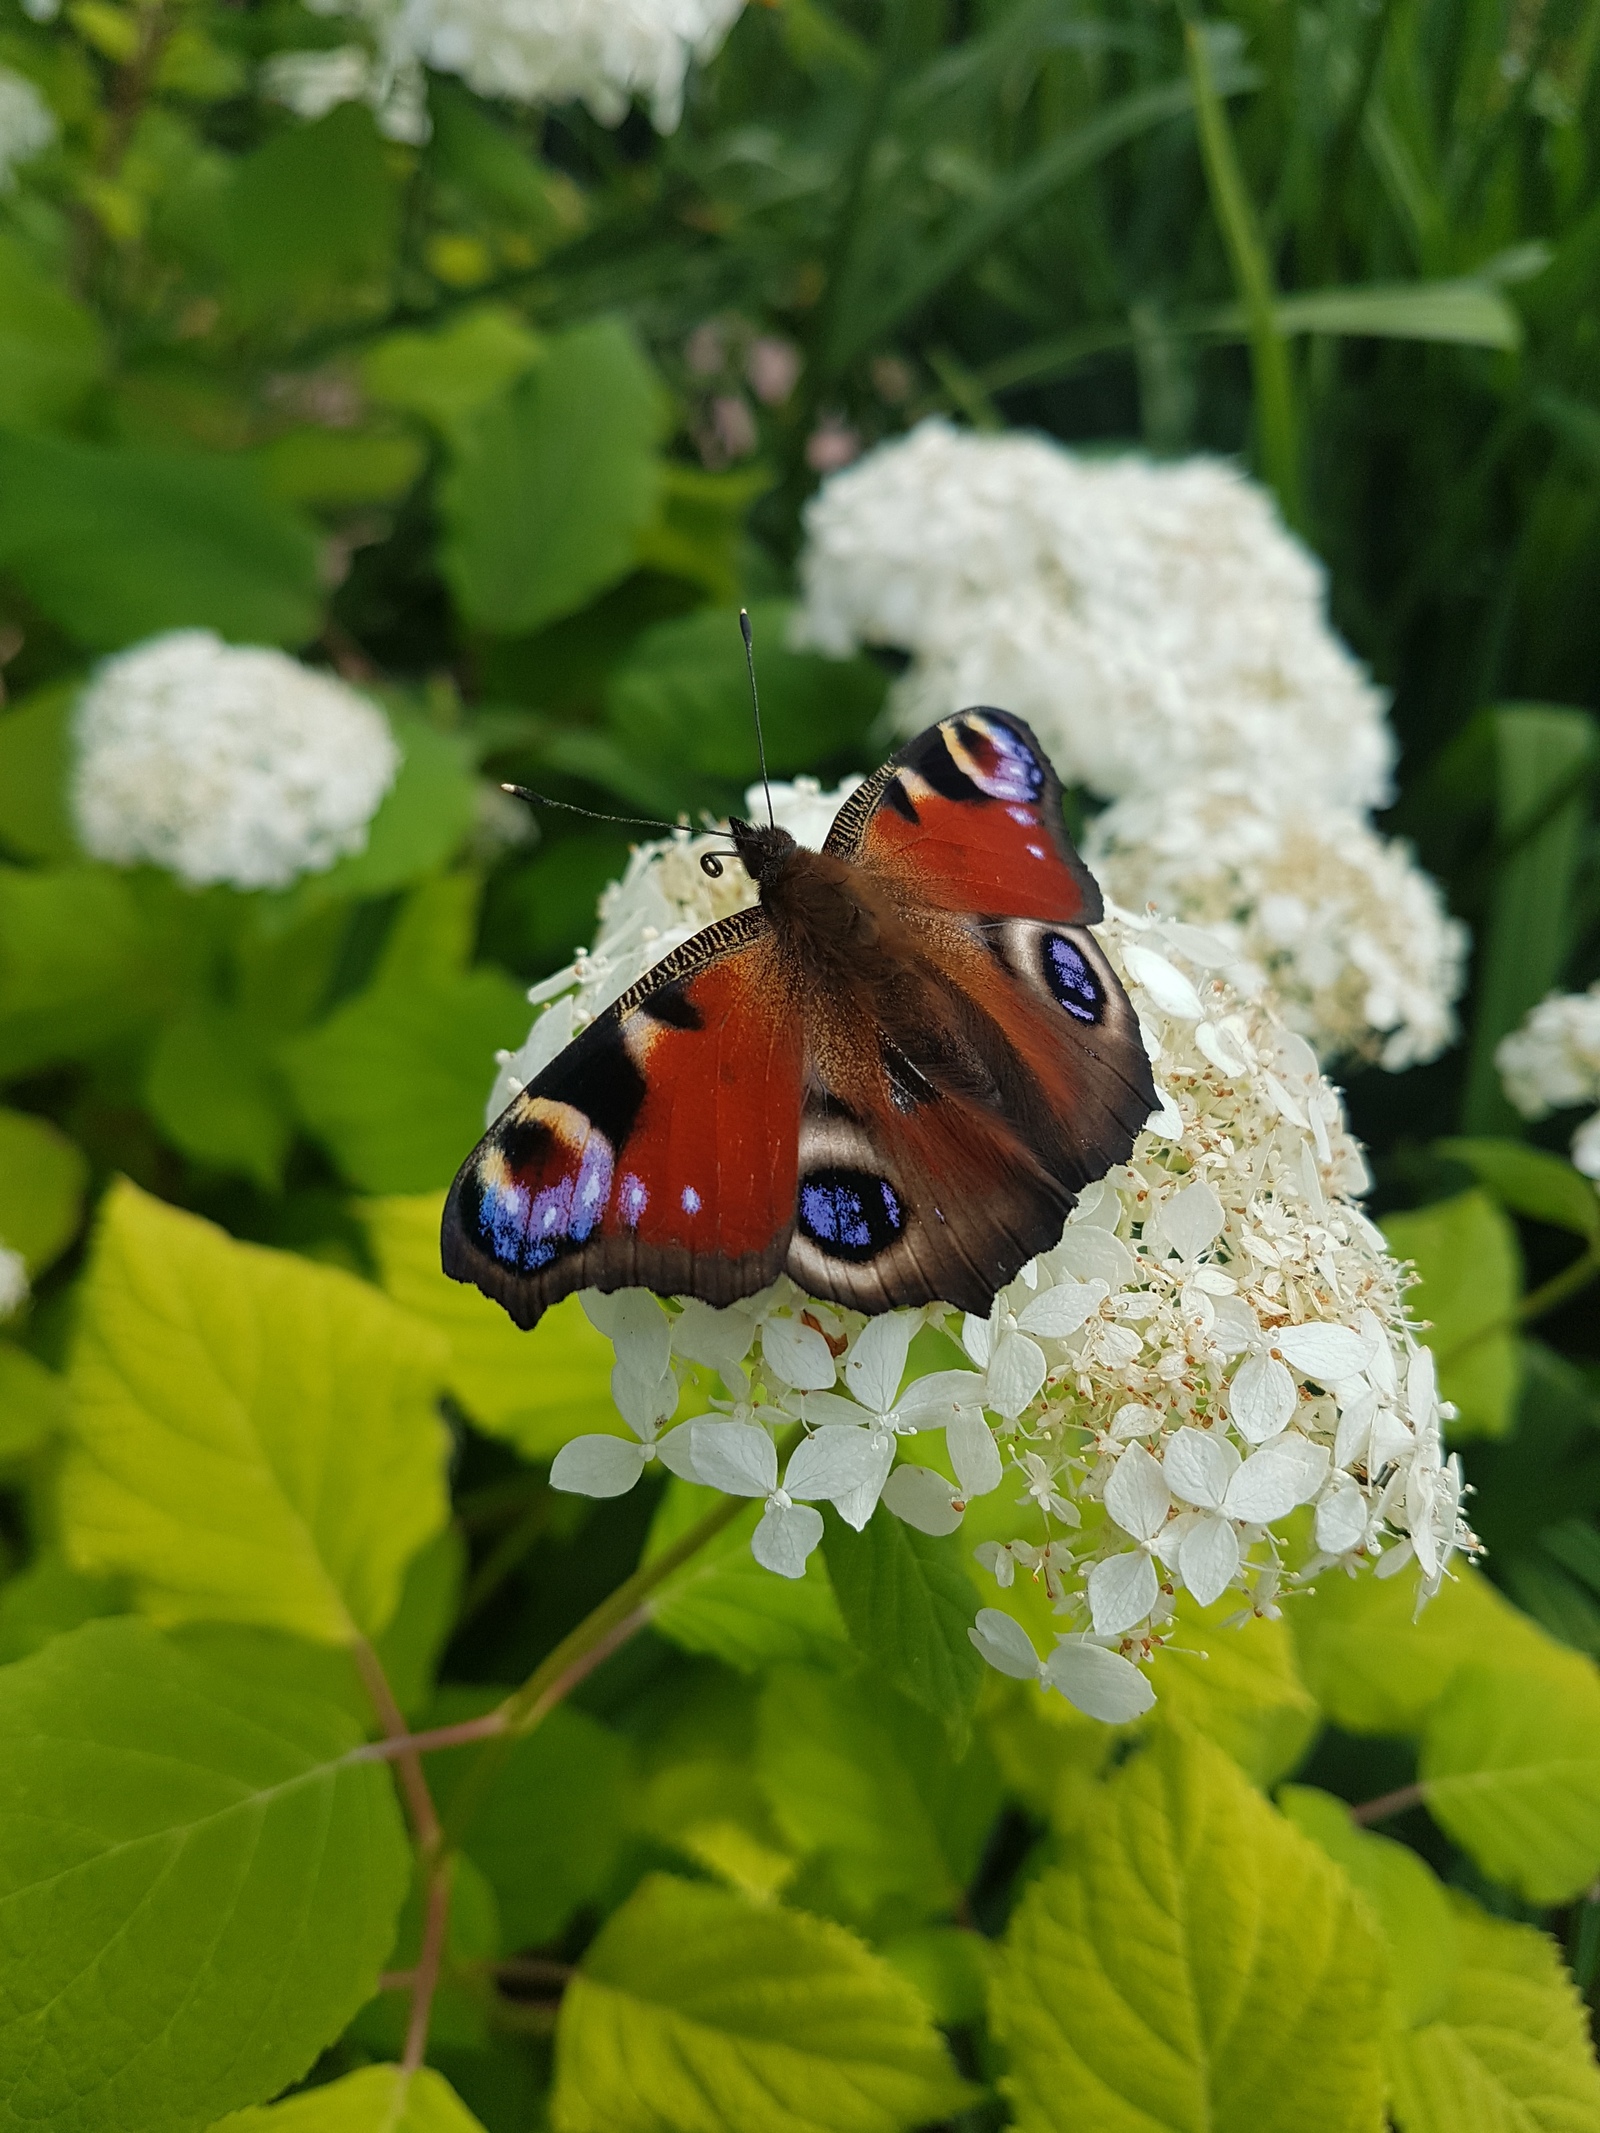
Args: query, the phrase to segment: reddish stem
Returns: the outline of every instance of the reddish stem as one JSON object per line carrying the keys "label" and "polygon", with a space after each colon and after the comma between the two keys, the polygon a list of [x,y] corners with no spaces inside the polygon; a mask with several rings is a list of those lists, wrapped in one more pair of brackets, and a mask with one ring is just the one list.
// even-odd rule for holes
{"label": "reddish stem", "polygon": [[1417,1806],[1426,1804],[1426,1790],[1420,1783],[1412,1783],[1352,1808],[1352,1818],[1359,1824],[1365,1826],[1392,1818]]}
{"label": "reddish stem", "polygon": [[401,2068],[409,2074],[421,2067],[426,2051],[432,2004],[441,1969],[450,1904],[453,1862],[447,1854],[434,1862],[430,1871],[421,1947],[412,1985],[412,1998]]}

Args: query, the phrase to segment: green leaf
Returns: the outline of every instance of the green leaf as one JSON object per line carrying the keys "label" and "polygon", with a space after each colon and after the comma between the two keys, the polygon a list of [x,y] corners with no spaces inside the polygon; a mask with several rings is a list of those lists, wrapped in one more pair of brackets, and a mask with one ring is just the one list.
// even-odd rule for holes
{"label": "green leaf", "polygon": [[286,1043],[279,1055],[301,1117],[354,1184],[373,1193],[413,1193],[444,1187],[484,1131],[484,1105],[494,1073],[496,1051],[517,1045],[526,1034],[530,1014],[523,988],[492,967],[466,971],[479,884],[467,874],[438,878],[415,891],[393,929],[374,983],[313,1030]]}
{"label": "green leaf", "polygon": [[661,466],[658,516],[638,535],[637,561],[645,567],[698,584],[712,600],[726,604],[734,599],[739,586],[739,550],[750,505],[774,486],[773,473],[759,466],[716,472],[668,460]]}
{"label": "green leaf", "polygon": [[0,1108],[0,1242],[22,1255],[32,1276],[51,1265],[75,1238],[81,1222],[89,1162],[79,1147],[48,1120]]}
{"label": "green leaf", "polygon": [[853,1643],[897,1689],[950,1726],[962,1726],[975,1707],[987,1670],[968,1633],[977,1614],[973,1586],[964,1564],[960,1537],[932,1538],[892,1517],[873,1517],[859,1534],[835,1516],[828,1517],[823,1550],[838,1606]]}
{"label": "green leaf", "polygon": [[1421,1858],[1403,1844],[1360,1828],[1345,1802],[1315,1788],[1292,1785],[1282,1787],[1277,1800],[1290,1821],[1340,1865],[1372,1907],[1389,1950],[1391,1983],[1400,2020],[1408,2027],[1434,2019],[1447,2005],[1457,1974],[1460,1950],[1455,1918],[1444,1888]]}
{"label": "green leaf", "polygon": [[341,432],[310,426],[285,433],[261,448],[255,458],[267,493],[283,501],[326,510],[344,510],[363,505],[396,503],[412,489],[427,458],[422,441],[412,434],[377,431]]}
{"label": "green leaf", "polygon": [[0,1664],[8,1664],[41,1650],[50,1640],[100,1617],[119,1614],[125,1611],[125,1596],[115,1581],[84,1578],[53,1552],[39,1555],[26,1569],[0,1587]]}
{"label": "green leaf", "polygon": [[49,426],[73,414],[101,373],[105,362],[104,336],[95,318],[41,270],[25,247],[12,236],[0,234],[0,428],[19,431]]}
{"label": "green leaf", "polygon": [[1553,1646],[1537,1673],[1515,1665],[1502,1650],[1457,1670],[1428,1718],[1419,1758],[1419,1777],[1430,1813],[1491,1879],[1541,1905],[1568,1901],[1593,1882],[1600,1867],[1600,1673],[1588,1657]]}
{"label": "green leaf", "polygon": [[235,308],[252,319],[271,315],[279,322],[322,312],[365,308],[383,301],[399,228],[399,194],[384,146],[364,105],[345,104],[318,122],[283,131],[231,167],[222,243]]}
{"label": "green leaf", "polygon": [[1403,2133],[1581,2133],[1600,2122],[1600,2082],[1585,2007],[1549,1936],[1533,1928],[1490,1917],[1462,1894],[1450,1896],[1461,1956],[1449,1998],[1437,2021],[1390,2036],[1387,2049],[1391,2113]]}
{"label": "green leaf", "polygon": [[0,842],[23,857],[54,862],[72,861],[79,853],[68,811],[68,782],[71,756],[70,721],[76,690],[71,684],[43,688],[0,714]]}
{"label": "green leaf", "polygon": [[217,2123],[210,2133],[482,2133],[482,2128],[441,2074],[425,2066],[410,2072],[393,2065],[372,2065],[271,2106],[232,2113]]}
{"label": "green leaf", "polygon": [[184,967],[186,945],[161,894],[142,896],[138,887],[106,868],[28,870],[0,867],[0,1079],[14,1078],[62,1061],[94,1055],[134,1032],[161,1011]]}
{"label": "green leaf", "polygon": [[462,425],[441,493],[447,531],[441,560],[466,618],[479,628],[506,635],[528,632],[577,609],[630,571],[639,533],[653,515],[658,483],[656,444],[660,423],[659,386],[628,330],[617,321],[601,320],[553,335],[537,368]]}
{"label": "green leaf", "polygon": [[231,1008],[201,1003],[165,1023],[147,1060],[143,1089],[146,1106],[166,1139],[184,1154],[213,1169],[252,1177],[269,1192],[278,1189],[294,1129],[283,1084],[262,1033],[248,1017]]}
{"label": "green leaf", "polygon": [[434,332],[397,332],[374,343],[361,362],[363,388],[374,401],[421,417],[447,438],[458,433],[477,410],[506,393],[537,364],[545,345],[512,310],[487,304],[464,313]]}
{"label": "green leaf", "polygon": [[74,643],[108,650],[166,629],[206,625],[237,641],[299,643],[315,633],[319,604],[316,539],[295,513],[269,497],[251,465],[219,455],[182,456],[139,449],[116,450],[60,439],[0,436],[0,567]]}
{"label": "green leaf", "polygon": [[1368,1916],[1341,1871],[1263,1800],[1221,1750],[1175,1729],[1161,1732],[1110,1779],[1074,1841],[1071,1865],[1042,1873],[1015,1914],[991,1999],[991,2022],[1010,2059],[1006,2086],[1021,2133],[1205,2133],[1224,2126],[1259,2133],[1376,2133],[1383,2123],[1379,2044],[1385,1958]]}
{"label": "green leaf", "polygon": [[[761,1515],[761,1505],[753,1504],[658,1587],[650,1602],[653,1626],[682,1649],[711,1656],[745,1672],[783,1661],[841,1658],[848,1648],[847,1634],[820,1551],[812,1555],[801,1579],[781,1579],[762,1569],[750,1553],[750,1538]],[[715,1492],[673,1479],[664,1493],[651,1526],[644,1560],[660,1554],[720,1501]]]}
{"label": "green leaf", "polygon": [[441,1268],[439,1243],[442,1193],[369,1200],[360,1211],[383,1289],[407,1311],[437,1327],[450,1345],[445,1384],[464,1410],[487,1433],[507,1439],[526,1459],[549,1460],[572,1435],[625,1432],[611,1397],[610,1376],[615,1357],[610,1343],[590,1324],[576,1298],[568,1298],[548,1311],[531,1334],[518,1329],[504,1311],[472,1286],[447,1279]]}
{"label": "green leaf", "polygon": [[107,1196],[85,1289],[72,1373],[74,1446],[60,1480],[67,1553],[81,1569],[127,1573],[158,1618],[256,1622],[336,1644],[379,1632],[396,1609],[405,1564],[445,1520],[444,1436],[432,1404],[443,1369],[443,1343],[365,1283],[335,1268],[234,1241],[208,1223],[156,1201],[124,1181]]}
{"label": "green leaf", "polygon": [[1408,1574],[1391,1578],[1320,1576],[1313,1591],[1297,1595],[1286,1612],[1303,1678],[1328,1717],[1343,1729],[1360,1734],[1406,1734],[1418,1731],[1458,1670],[1492,1650],[1508,1664],[1530,1673],[1566,1664],[1562,1650],[1477,1572],[1463,1565],[1417,1614],[1415,1584]]}
{"label": "green leaf", "polygon": [[371,1993],[391,1942],[410,1863],[391,1780],[380,1764],[349,1761],[360,1733],[339,1708],[271,1692],[258,1681],[177,1651],[148,1624],[129,1618],[88,1624],[0,1674],[0,2129],[58,2133],[127,2133],[135,2127],[189,2132],[300,2077]]}
{"label": "green leaf", "polygon": [[25,1457],[64,1429],[67,1415],[65,1382],[28,1352],[11,1342],[0,1341],[0,1459],[9,1460]]}
{"label": "green leaf", "polygon": [[1237,1609],[1237,1595],[1227,1595],[1203,1612],[1183,1593],[1174,1609],[1179,1635],[1174,1645],[1161,1648],[1152,1665],[1151,1682],[1158,1700],[1151,1724],[1180,1719],[1222,1747],[1258,1784],[1269,1785],[1298,1765],[1320,1726],[1320,1708],[1300,1677],[1291,1633],[1285,1621],[1253,1617],[1238,1627],[1228,1626]]}
{"label": "green leaf", "polygon": [[[692,803],[709,792],[740,799],[760,769],[736,608],[711,608],[656,625],[642,634],[609,678],[604,702],[617,767],[609,780],[644,804]],[[832,660],[786,647],[791,602],[763,601],[750,608],[761,692],[762,721],[769,767],[774,775],[789,775],[850,749],[868,756],[865,736],[884,699],[884,675],[868,659]],[[560,764],[568,753],[557,740],[550,757]]]}
{"label": "green leaf", "polygon": [[974,1873],[1001,1802],[998,1773],[985,1747],[973,1743],[958,1761],[939,1723],[899,1700],[868,1675],[850,1677],[780,1666],[769,1675],[760,1703],[756,1767],[777,1828],[793,1853],[812,1862],[827,1908],[862,1924],[903,1927],[950,1911]]}
{"label": "green leaf", "polygon": [[1481,1135],[1516,1131],[1519,1121],[1503,1090],[1493,1056],[1498,1043],[1559,980],[1569,947],[1573,896],[1588,817],[1586,786],[1600,745],[1600,730],[1590,713],[1557,705],[1508,705],[1490,713],[1494,742],[1494,777],[1498,838],[1503,856],[1496,871],[1488,927],[1482,930],[1476,978],[1477,1005],[1471,1040],[1465,1113],[1468,1132]]}
{"label": "green leaf", "polygon": [[808,1915],[754,1904],[725,1891],[652,1874],[603,1928],[562,2001],[550,2122],[557,2133],[896,2133],[958,2108],[973,2094],[957,2074],[921,2000],[899,1974],[840,1926]]}
{"label": "green leaf", "polygon": [[1459,1407],[1459,1420],[1451,1426],[1452,1437],[1504,1436],[1514,1419],[1519,1363],[1513,1315],[1521,1293],[1521,1260],[1514,1229],[1499,1206],[1484,1192],[1476,1189],[1410,1212],[1385,1216],[1383,1230],[1394,1255],[1415,1262],[1420,1281],[1406,1298],[1411,1315],[1426,1327],[1423,1336],[1438,1361],[1441,1394]]}
{"label": "green leaf", "polygon": [[[499,1911],[503,1945],[509,1950],[547,1945],[563,1930],[579,1907],[598,1901],[616,1869],[627,1833],[630,1763],[628,1745],[593,1718],[565,1703],[505,1752],[461,1832],[463,1849],[491,1885]],[[459,1749],[429,1758],[429,1775],[440,1810],[448,1821],[460,1790],[476,1766],[478,1749]],[[442,1691],[428,1711],[427,1724],[440,1725],[479,1715],[502,1699],[503,1690],[451,1688]]]}
{"label": "green leaf", "polygon": [[467,1547],[458,1526],[447,1525],[423,1546],[407,1566],[396,1610],[376,1642],[377,1653],[401,1711],[413,1717],[432,1697],[438,1665],[459,1613],[467,1566]]}
{"label": "green leaf", "polygon": [[1513,1212],[1577,1234],[1593,1242],[1600,1241],[1600,1197],[1595,1182],[1558,1157],[1519,1141],[1493,1138],[1453,1138],[1436,1143],[1437,1151],[1471,1169],[1484,1187]]}

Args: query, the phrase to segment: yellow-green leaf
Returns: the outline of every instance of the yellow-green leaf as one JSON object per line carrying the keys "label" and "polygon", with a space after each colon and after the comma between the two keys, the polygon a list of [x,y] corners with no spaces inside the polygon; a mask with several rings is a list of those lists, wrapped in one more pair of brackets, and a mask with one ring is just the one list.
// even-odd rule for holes
{"label": "yellow-green leaf", "polygon": [[1175,1728],[1159,1733],[1108,1782],[1072,1841],[1069,1864],[1038,1876],[1012,1922],[991,1998],[991,2021],[1010,2061],[1005,2083],[1021,2133],[1331,2133],[1377,2133],[1383,2122],[1379,2035],[1385,1986],[1385,1957],[1368,1912],[1333,1863],[1260,1797],[1221,1749]]}
{"label": "yellow-green leaf", "polygon": [[48,1121],[12,1110],[0,1110],[0,1243],[21,1254],[31,1275],[49,1266],[73,1240],[80,1222],[89,1163],[77,1145]]}
{"label": "yellow-green leaf", "polygon": [[1290,1820],[1340,1865],[1373,1908],[1389,1951],[1391,1980],[1398,2017],[1409,2026],[1435,2018],[1450,1997],[1458,1966],[1459,1948],[1454,1916],[1442,1885],[1421,1858],[1404,1844],[1359,1827],[1345,1801],[1312,1787],[1291,1785],[1281,1788],[1278,1803]]}
{"label": "yellow-green leaf", "polygon": [[564,1998],[558,2028],[551,2122],[557,2133],[897,2133],[957,2109],[973,2094],[958,2075],[922,2001],[904,1977],[845,1929],[827,1920],[750,1901],[727,1891],[652,1874],[601,1930]]}
{"label": "yellow-green leaf", "polygon": [[1450,1896],[1461,1955],[1449,1998],[1437,2020],[1390,2037],[1388,2052],[1392,2116],[1401,2133],[1590,2133],[1600,2122],[1600,2078],[1583,2003],[1550,1938],[1533,1928],[1490,1917],[1462,1895]]}
{"label": "yellow-green leaf", "polygon": [[1541,1905],[1570,1900],[1591,1884],[1600,1868],[1600,1670],[1584,1655],[1554,1647],[1544,1667],[1530,1671],[1491,1646],[1481,1662],[1459,1668],[1429,1716],[1418,1770],[1430,1813],[1492,1879]]}
{"label": "yellow-green leaf", "polygon": [[62,1474],[61,1499],[67,1553],[81,1569],[127,1573],[148,1610],[162,1620],[205,1619],[260,1623],[331,1643],[379,1632],[395,1609],[406,1562],[445,1520],[444,1434],[433,1405],[446,1365],[442,1340],[367,1284],[337,1269],[246,1244],[121,1182],[107,1197],[89,1275],[71,1376],[73,1445]]}
{"label": "yellow-green leaf", "polygon": [[1256,1617],[1234,1628],[1227,1622],[1237,1611],[1237,1595],[1227,1596],[1203,1612],[1184,1594],[1177,1600],[1177,1646],[1162,1649],[1153,1665],[1151,1679],[1158,1700],[1150,1724],[1173,1718],[1186,1721],[1226,1750],[1259,1784],[1271,1784],[1297,1765],[1321,1722],[1318,1706],[1299,1675],[1292,1638],[1287,1622]]}
{"label": "yellow-green leaf", "polygon": [[614,1350],[587,1319],[575,1297],[553,1306],[530,1334],[518,1329],[503,1309],[472,1286],[451,1281],[442,1271],[439,1242],[443,1192],[371,1200],[362,1209],[365,1227],[384,1289],[403,1308],[436,1327],[450,1345],[445,1384],[464,1410],[485,1432],[508,1439],[527,1459],[548,1460],[573,1436],[588,1432],[627,1434],[609,1393]]}
{"label": "yellow-green leaf", "polygon": [[1438,1359],[1441,1394],[1460,1409],[1453,1436],[1501,1436],[1511,1427],[1518,1379],[1518,1354],[1512,1317],[1521,1291],[1521,1265],[1515,1232],[1507,1216],[1487,1192],[1475,1189],[1415,1211],[1388,1216],[1382,1225],[1391,1248],[1398,1257],[1415,1262],[1420,1280],[1407,1299],[1410,1312],[1427,1327],[1423,1337]]}
{"label": "yellow-green leaf", "polygon": [[426,2066],[409,2072],[396,2065],[372,2065],[272,2105],[232,2113],[215,2123],[210,2133],[481,2133],[480,2124],[441,2074]]}

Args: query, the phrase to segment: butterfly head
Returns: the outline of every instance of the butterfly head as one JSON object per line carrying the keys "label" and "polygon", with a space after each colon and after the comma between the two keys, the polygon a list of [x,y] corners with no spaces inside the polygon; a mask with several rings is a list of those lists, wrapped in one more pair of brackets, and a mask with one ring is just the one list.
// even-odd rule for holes
{"label": "butterfly head", "polygon": [[795,839],[781,827],[755,825],[741,818],[730,817],[729,830],[737,856],[752,880],[760,888],[770,885],[785,868],[790,856],[797,849]]}

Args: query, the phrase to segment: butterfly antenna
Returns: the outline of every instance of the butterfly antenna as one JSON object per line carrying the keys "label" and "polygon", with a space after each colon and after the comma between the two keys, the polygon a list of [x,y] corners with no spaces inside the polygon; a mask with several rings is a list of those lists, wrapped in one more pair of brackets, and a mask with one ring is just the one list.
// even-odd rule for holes
{"label": "butterfly antenna", "polygon": [[672,832],[687,827],[682,823],[672,823],[656,818],[639,818],[595,811],[545,795],[519,784],[502,783],[501,790],[529,804],[558,809],[598,821],[612,822],[628,826],[641,826],[662,829]]}
{"label": "butterfly antenna", "polygon": [[752,631],[748,611],[742,607],[739,614],[740,628],[745,650],[757,740],[762,781],[765,792],[769,816],[769,826],[775,827],[775,817],[765,755],[763,735],[753,657]]}

